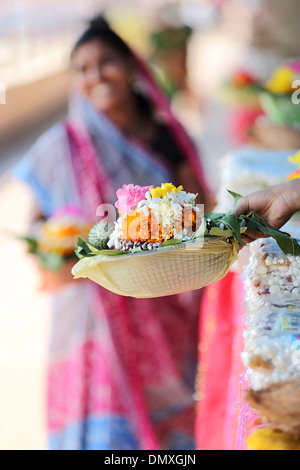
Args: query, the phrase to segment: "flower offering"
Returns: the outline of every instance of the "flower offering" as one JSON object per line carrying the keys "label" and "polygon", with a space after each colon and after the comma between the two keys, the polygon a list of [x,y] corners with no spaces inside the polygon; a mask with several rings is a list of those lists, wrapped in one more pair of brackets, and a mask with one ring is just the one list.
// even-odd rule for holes
{"label": "flower offering", "polygon": [[144,187],[129,185],[125,185],[117,191],[118,200],[115,204],[119,211],[120,216],[115,225],[115,229],[111,235],[108,244],[108,248],[119,249],[130,252],[133,249],[137,248],[150,250],[159,247],[162,243],[174,238],[184,241],[188,241],[200,226],[201,220],[201,210],[195,203],[197,195],[192,193],[188,193],[184,191],[182,186],[176,187],[170,183],[166,183],[157,188],[151,187]]}
{"label": "flower offering", "polygon": [[[104,219],[91,228],[86,241],[79,238],[76,253],[80,260],[71,270],[75,278],[88,278],[105,288],[120,295],[142,298],[159,297],[199,289],[224,277],[237,257],[239,249],[238,243],[242,243],[241,236],[247,229],[247,223],[251,230],[270,234],[281,241],[281,247],[286,253],[300,251],[300,246],[289,236],[269,226],[254,212],[238,217],[231,212],[224,214],[220,213],[203,215],[203,206],[196,204],[196,194],[185,192],[182,186],[177,187],[170,183],[165,183],[158,187],[145,187],[125,185],[117,191],[118,200],[115,204],[119,212],[119,217],[114,224]],[[237,202],[243,196],[230,192]]]}
{"label": "flower offering", "polygon": [[88,235],[91,225],[76,207],[70,206],[66,206],[54,212],[47,221],[38,223],[34,228],[34,232],[31,236],[21,237],[28,243],[29,251],[34,254],[37,255],[44,267],[56,270],[62,266],[64,259],[70,258],[74,257],[74,251],[79,237],[85,237]]}

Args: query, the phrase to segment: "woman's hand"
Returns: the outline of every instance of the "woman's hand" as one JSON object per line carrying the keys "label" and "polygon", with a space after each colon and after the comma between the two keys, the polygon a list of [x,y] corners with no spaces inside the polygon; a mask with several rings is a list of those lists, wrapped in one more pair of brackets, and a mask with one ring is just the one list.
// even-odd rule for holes
{"label": "woman's hand", "polygon": [[[296,212],[300,209],[300,180],[296,179],[296,180],[285,182],[279,185],[268,188],[251,194],[245,197],[238,205],[234,212],[236,216],[245,215],[251,211],[255,212],[272,226],[277,229],[280,229],[292,216]],[[262,234],[247,233],[243,237],[243,241],[247,243],[262,237]]]}
{"label": "woman's hand", "polygon": [[74,281],[73,276],[71,272],[73,265],[74,267],[75,261],[73,260],[66,260],[60,270],[55,271],[50,269],[45,268],[39,263],[37,264],[37,268],[39,272],[40,282],[39,289],[44,292],[57,292],[59,291],[69,284]]}

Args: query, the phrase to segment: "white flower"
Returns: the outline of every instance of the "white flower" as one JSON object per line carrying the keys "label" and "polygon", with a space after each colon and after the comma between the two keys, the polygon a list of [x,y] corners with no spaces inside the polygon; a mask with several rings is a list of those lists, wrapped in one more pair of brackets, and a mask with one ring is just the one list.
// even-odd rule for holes
{"label": "white flower", "polygon": [[157,204],[155,198],[149,206],[151,209],[157,222],[157,223],[161,224],[164,228],[168,226],[172,226],[176,220],[181,220],[182,216],[182,209],[181,205],[172,203],[166,197],[158,201],[161,201]]}

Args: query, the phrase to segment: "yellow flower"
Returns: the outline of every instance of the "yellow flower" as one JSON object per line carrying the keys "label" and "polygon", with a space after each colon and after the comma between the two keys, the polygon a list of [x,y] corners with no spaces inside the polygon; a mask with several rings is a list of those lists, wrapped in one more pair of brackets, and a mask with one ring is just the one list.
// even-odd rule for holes
{"label": "yellow flower", "polygon": [[296,155],[288,157],[288,161],[297,165],[300,167],[300,150]]}
{"label": "yellow flower", "polygon": [[252,434],[247,440],[247,446],[248,450],[257,450],[255,451],[270,450],[276,451],[285,450],[300,450],[300,440],[296,437],[286,434],[271,428],[256,429]]}
{"label": "yellow flower", "polygon": [[158,198],[162,198],[162,188],[158,187],[154,188],[150,188],[150,194],[151,192],[152,199]]}
{"label": "yellow flower", "polygon": [[164,197],[168,194],[173,192],[176,191],[176,187],[171,183],[165,183],[161,185],[162,191],[162,197]]}
{"label": "yellow flower", "polygon": [[157,198],[162,198],[171,193],[174,192],[174,191],[179,193],[180,192],[184,189],[183,188],[182,186],[177,187],[175,186],[171,183],[165,183],[161,185],[161,187],[154,188],[150,188],[152,199]]}
{"label": "yellow flower", "polygon": [[272,93],[281,94],[285,94],[292,93],[292,84],[295,79],[295,74],[293,70],[286,66],[281,66],[275,70],[272,77],[267,81],[266,85],[266,89]]}
{"label": "yellow flower", "polygon": [[287,177],[286,181],[288,181],[300,178],[300,150],[296,155],[288,157],[288,161],[294,164],[298,165],[298,169],[294,171]]}
{"label": "yellow flower", "polygon": [[287,181],[289,181],[300,178],[300,169],[297,170],[290,174],[286,180]]}

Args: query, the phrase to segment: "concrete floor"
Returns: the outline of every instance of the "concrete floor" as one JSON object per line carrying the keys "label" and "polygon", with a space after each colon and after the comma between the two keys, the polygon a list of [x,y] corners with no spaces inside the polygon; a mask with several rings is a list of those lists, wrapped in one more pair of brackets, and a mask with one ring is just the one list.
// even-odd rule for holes
{"label": "concrete floor", "polygon": [[[45,387],[47,350],[49,326],[49,305],[47,296],[38,292],[38,278],[31,260],[27,256],[24,244],[16,241],[13,236],[3,230],[3,226],[16,233],[25,233],[29,214],[23,209],[26,205],[26,192],[12,183],[1,186],[0,197],[0,257],[1,261],[0,270],[1,299],[0,320],[0,375],[1,379],[0,394],[0,450],[31,449],[46,449],[45,403],[46,391]],[[22,213],[18,214],[17,207],[22,207]]]}

